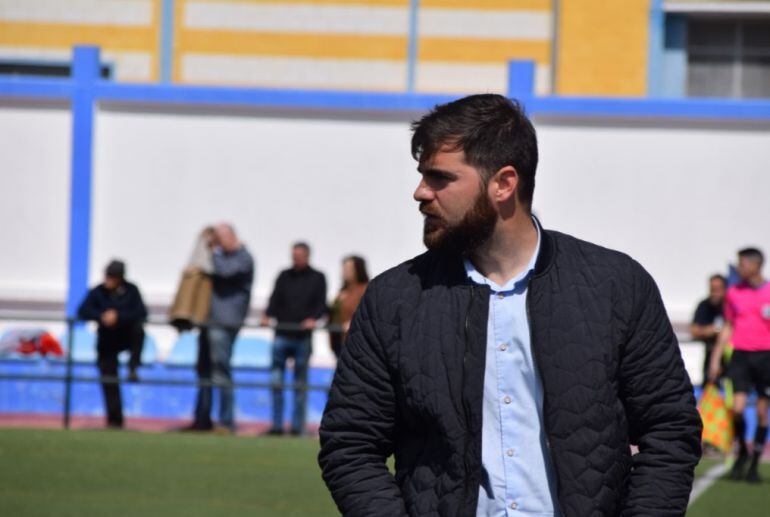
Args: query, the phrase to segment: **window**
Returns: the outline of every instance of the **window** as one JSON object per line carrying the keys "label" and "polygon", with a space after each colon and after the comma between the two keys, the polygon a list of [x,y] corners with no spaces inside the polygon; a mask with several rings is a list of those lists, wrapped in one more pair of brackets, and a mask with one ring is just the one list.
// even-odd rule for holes
{"label": "window", "polygon": [[[71,74],[71,68],[69,64],[65,63],[32,62],[24,61],[13,61],[0,59],[0,75],[56,77],[69,77]],[[112,75],[112,71],[110,65],[102,65],[100,74],[102,79],[110,79]]]}
{"label": "window", "polygon": [[770,97],[770,18],[728,19],[690,18],[688,25],[688,59],[687,90],[688,96],[713,97],[756,98]]}

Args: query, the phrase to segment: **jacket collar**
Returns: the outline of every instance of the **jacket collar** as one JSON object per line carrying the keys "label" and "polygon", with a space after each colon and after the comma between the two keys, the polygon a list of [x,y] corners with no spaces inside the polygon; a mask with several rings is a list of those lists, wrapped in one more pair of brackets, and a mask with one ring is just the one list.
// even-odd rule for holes
{"label": "jacket collar", "polygon": [[554,238],[551,232],[545,231],[538,217],[533,215],[533,219],[540,230],[541,240],[539,254],[535,265],[534,276],[540,276],[548,270],[552,262],[556,252]]}

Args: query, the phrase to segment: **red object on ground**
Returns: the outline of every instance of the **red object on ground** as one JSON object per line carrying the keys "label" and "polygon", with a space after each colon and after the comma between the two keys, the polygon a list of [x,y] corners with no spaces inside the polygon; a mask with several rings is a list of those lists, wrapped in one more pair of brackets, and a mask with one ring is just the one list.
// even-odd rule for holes
{"label": "red object on ground", "polygon": [[26,355],[38,353],[44,356],[50,354],[56,356],[63,356],[64,354],[63,350],[58,340],[48,333],[44,333],[35,339],[21,341],[17,348],[17,352]]}

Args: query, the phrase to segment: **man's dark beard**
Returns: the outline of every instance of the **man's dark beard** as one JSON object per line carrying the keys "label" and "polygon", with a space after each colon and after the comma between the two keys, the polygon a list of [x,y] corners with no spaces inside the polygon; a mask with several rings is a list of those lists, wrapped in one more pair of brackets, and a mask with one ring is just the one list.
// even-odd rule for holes
{"label": "man's dark beard", "polygon": [[[483,189],[477,197],[473,205],[458,224],[451,226],[447,225],[446,221],[426,218],[424,228],[423,242],[428,249],[466,257],[483,244],[491,237],[495,227],[497,214]],[[430,209],[424,212],[431,214]]]}

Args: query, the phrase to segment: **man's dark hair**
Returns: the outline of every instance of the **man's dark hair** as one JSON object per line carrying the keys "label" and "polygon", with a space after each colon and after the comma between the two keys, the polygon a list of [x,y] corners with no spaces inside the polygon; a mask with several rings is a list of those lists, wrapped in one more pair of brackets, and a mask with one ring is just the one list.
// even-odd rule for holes
{"label": "man's dark hair", "polygon": [[464,152],[466,163],[480,170],[485,185],[493,175],[504,166],[514,166],[519,176],[518,198],[527,208],[531,208],[534,189],[538,155],[536,131],[518,102],[497,94],[480,94],[466,97],[446,104],[438,105],[429,113],[412,124],[411,152],[413,157],[421,162],[430,158],[444,145]]}
{"label": "man's dark hair", "polygon": [[309,256],[311,253],[310,245],[303,241],[297,241],[299,242],[295,242],[292,246],[293,249],[298,248],[303,249]]}
{"label": "man's dark hair", "polygon": [[738,252],[738,258],[746,258],[752,260],[759,261],[760,265],[764,263],[764,256],[762,252],[757,248],[751,247],[746,248],[742,249]]}
{"label": "man's dark hair", "polygon": [[113,260],[105,267],[105,276],[112,278],[124,279],[125,275],[126,266],[124,262],[119,260]]}
{"label": "man's dark hair", "polygon": [[719,280],[720,281],[725,285],[727,284],[727,280],[726,277],[720,274],[712,274],[714,275],[710,276],[709,281]]}

